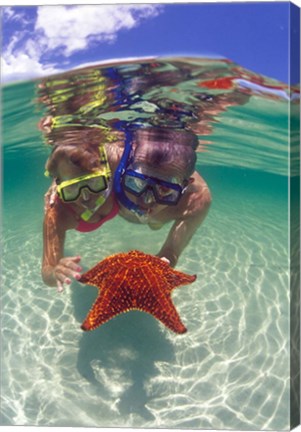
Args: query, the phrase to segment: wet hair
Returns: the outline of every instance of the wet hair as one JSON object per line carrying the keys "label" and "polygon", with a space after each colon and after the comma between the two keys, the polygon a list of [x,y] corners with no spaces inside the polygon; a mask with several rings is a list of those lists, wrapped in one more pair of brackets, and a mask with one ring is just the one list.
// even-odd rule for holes
{"label": "wet hair", "polygon": [[52,177],[58,177],[58,162],[63,159],[69,160],[73,164],[83,170],[89,171],[93,171],[101,166],[99,151],[99,146],[103,144],[104,140],[104,137],[100,129],[96,128],[67,128],[54,129],[47,137],[51,140],[47,142],[53,143],[53,149],[46,163],[46,168]]}
{"label": "wet hair", "polygon": [[135,133],[134,154],[134,162],[141,154],[146,159],[148,164],[153,167],[162,167],[170,165],[175,165],[183,169],[185,178],[189,178],[195,170],[196,158],[196,150],[198,146],[198,139],[196,135],[189,131],[163,128],[146,128],[144,129],[140,129]]}

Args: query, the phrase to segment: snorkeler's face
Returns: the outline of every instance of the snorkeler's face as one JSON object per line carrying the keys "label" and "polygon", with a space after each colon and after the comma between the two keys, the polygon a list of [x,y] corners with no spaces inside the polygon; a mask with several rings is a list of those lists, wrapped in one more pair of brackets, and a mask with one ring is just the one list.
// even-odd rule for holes
{"label": "snorkeler's face", "polygon": [[142,163],[136,163],[129,167],[126,171],[123,178],[123,185],[125,190],[129,196],[129,198],[143,210],[146,210],[150,213],[156,213],[164,207],[168,206],[177,205],[188,183],[183,178],[178,171],[170,167],[150,167],[146,164]]}
{"label": "snorkeler's face", "polygon": [[89,195],[89,193],[96,194],[103,192],[108,188],[107,178],[102,170],[98,170],[90,174],[86,174],[75,178],[58,183],[57,190],[60,197],[64,202],[72,202],[77,200],[82,194],[85,201]]}
{"label": "snorkeler's face", "polygon": [[99,170],[91,172],[84,171],[70,163],[65,163],[62,161],[59,166],[57,181],[57,192],[62,201],[66,203],[72,203],[80,207],[89,208],[93,208],[101,195],[104,195],[108,188],[109,180],[104,170],[99,169]]}

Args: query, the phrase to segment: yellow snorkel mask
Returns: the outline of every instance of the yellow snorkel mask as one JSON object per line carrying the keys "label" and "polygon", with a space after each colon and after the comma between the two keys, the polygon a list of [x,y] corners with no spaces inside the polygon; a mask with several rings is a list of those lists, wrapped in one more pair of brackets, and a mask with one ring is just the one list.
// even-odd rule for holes
{"label": "yellow snorkel mask", "polygon": [[[83,189],[88,189],[91,193],[98,194],[102,194],[96,199],[95,206],[92,210],[87,208],[81,215],[81,218],[86,221],[89,220],[99,207],[103,205],[108,197],[111,189],[111,171],[109,166],[105,149],[103,146],[99,146],[100,158],[101,163],[105,165],[100,169],[92,173],[68,180],[60,182],[57,186],[57,193],[61,200],[66,203],[70,203],[76,201],[80,196]],[[46,171],[46,175],[50,175]]]}
{"label": "yellow snorkel mask", "polygon": [[85,175],[75,178],[68,180],[62,182],[57,185],[57,192],[61,200],[67,203],[72,202],[77,200],[81,194],[82,189],[87,188],[91,192],[96,194],[105,191],[108,187],[107,177],[102,169],[97,171],[91,174]]}

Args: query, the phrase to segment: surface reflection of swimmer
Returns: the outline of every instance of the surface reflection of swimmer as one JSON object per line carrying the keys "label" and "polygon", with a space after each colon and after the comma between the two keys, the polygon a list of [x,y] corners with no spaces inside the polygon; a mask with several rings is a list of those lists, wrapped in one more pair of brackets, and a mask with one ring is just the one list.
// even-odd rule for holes
{"label": "surface reflection of swimmer", "polygon": [[169,261],[171,265],[175,266],[180,255],[207,214],[211,199],[208,187],[204,180],[195,170],[197,139],[194,134],[181,130],[149,128],[137,130],[133,138],[133,147],[120,178],[121,191],[118,195],[118,202],[112,188],[112,180],[110,170],[114,173],[122,155],[123,149],[114,143],[106,146],[107,152],[96,145],[97,139],[86,145],[81,140],[81,146],[63,143],[55,146],[46,166],[49,173],[55,180],[48,194],[44,224],[44,250],[42,272],[44,282],[51,286],[57,285],[61,291],[64,283],[71,283],[72,278],[79,279],[81,270],[79,256],[64,257],[64,244],[66,230],[73,229],[90,231],[99,227],[118,213],[124,218],[131,222],[148,224],[151,229],[159,229],[166,223],[175,221],[158,255]]}

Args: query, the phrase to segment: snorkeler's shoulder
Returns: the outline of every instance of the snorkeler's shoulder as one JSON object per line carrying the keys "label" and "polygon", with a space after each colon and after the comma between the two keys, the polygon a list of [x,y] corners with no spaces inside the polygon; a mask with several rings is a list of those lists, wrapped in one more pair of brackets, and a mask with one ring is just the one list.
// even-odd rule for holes
{"label": "snorkeler's shoulder", "polygon": [[212,199],[210,188],[204,179],[199,173],[195,171],[192,177],[193,180],[188,189],[193,200],[202,203],[202,205],[210,206]]}
{"label": "snorkeler's shoulder", "polygon": [[207,188],[209,191],[209,187],[204,178],[196,171],[195,170],[191,177],[192,181],[193,184],[199,188],[200,186],[203,189]]}
{"label": "snorkeler's shoulder", "polygon": [[212,199],[210,191],[205,181],[198,179],[197,181],[190,184],[189,185],[183,195],[179,203],[174,210],[174,219],[184,219],[191,218],[202,219],[203,217],[208,211],[210,207]]}

